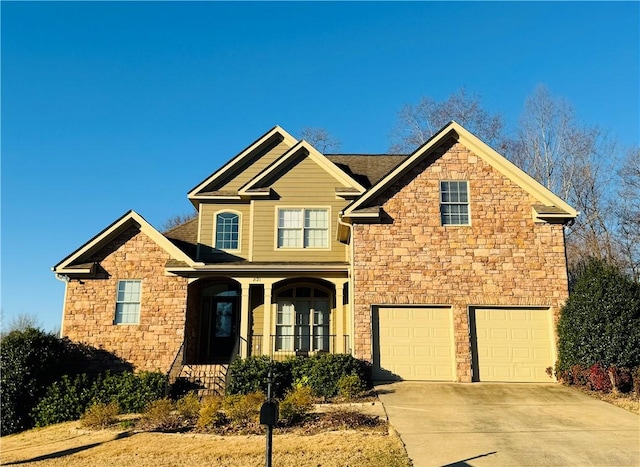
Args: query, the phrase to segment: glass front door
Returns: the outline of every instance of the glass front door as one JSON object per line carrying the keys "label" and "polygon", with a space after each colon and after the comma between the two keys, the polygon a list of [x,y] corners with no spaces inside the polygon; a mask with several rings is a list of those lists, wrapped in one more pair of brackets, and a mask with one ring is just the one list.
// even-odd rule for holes
{"label": "glass front door", "polygon": [[238,320],[238,301],[237,297],[220,296],[215,297],[203,296],[202,298],[200,344],[200,350],[199,357],[200,363],[229,363],[237,340]]}

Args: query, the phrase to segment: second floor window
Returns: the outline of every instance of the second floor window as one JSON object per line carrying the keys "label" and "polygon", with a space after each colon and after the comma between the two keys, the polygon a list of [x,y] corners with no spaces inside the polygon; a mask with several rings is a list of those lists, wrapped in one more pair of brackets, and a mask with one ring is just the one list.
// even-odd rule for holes
{"label": "second floor window", "polygon": [[228,212],[225,212],[217,214],[216,219],[215,248],[223,250],[235,250],[239,249],[239,218],[238,214]]}
{"label": "second floor window", "polygon": [[468,186],[467,181],[440,181],[440,199],[441,221],[441,225],[470,225],[469,207]]}
{"label": "second floor window", "polygon": [[329,213],[328,209],[278,209],[278,221],[277,244],[278,248],[328,248],[329,244]]}

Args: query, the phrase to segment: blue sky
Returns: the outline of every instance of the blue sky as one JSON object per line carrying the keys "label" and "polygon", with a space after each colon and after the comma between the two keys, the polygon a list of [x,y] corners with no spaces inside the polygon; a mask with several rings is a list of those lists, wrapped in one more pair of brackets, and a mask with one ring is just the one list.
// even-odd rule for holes
{"label": "blue sky", "polygon": [[343,152],[385,152],[390,144],[389,135],[401,106],[428,95],[439,101],[463,87],[480,94],[487,110],[502,113],[508,123],[516,121],[526,97],[541,83],[573,104],[582,122],[607,128],[625,145],[639,145],[640,59],[640,2],[353,3],[83,2],[2,2],[2,147],[2,321],[6,326],[17,314],[35,315],[42,326],[52,330],[60,326],[64,287],[49,269],[129,209],[135,209],[158,228],[170,216],[191,211],[186,192],[276,123],[295,135],[304,127],[323,127],[341,141]]}

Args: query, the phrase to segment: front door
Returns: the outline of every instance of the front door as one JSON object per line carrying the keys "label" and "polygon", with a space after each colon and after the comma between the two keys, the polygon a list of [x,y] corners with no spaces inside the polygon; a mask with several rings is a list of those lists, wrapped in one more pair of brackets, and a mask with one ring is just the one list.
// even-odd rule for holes
{"label": "front door", "polygon": [[222,296],[204,296],[202,299],[200,345],[199,359],[200,363],[229,363],[237,340],[238,322],[238,301],[237,297]]}

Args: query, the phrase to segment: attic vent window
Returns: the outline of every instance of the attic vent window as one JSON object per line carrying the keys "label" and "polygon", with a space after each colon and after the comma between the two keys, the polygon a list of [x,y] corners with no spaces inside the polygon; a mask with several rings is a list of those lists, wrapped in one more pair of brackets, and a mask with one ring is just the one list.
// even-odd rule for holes
{"label": "attic vent window", "polygon": [[468,185],[468,181],[440,181],[440,203],[441,225],[470,225]]}

